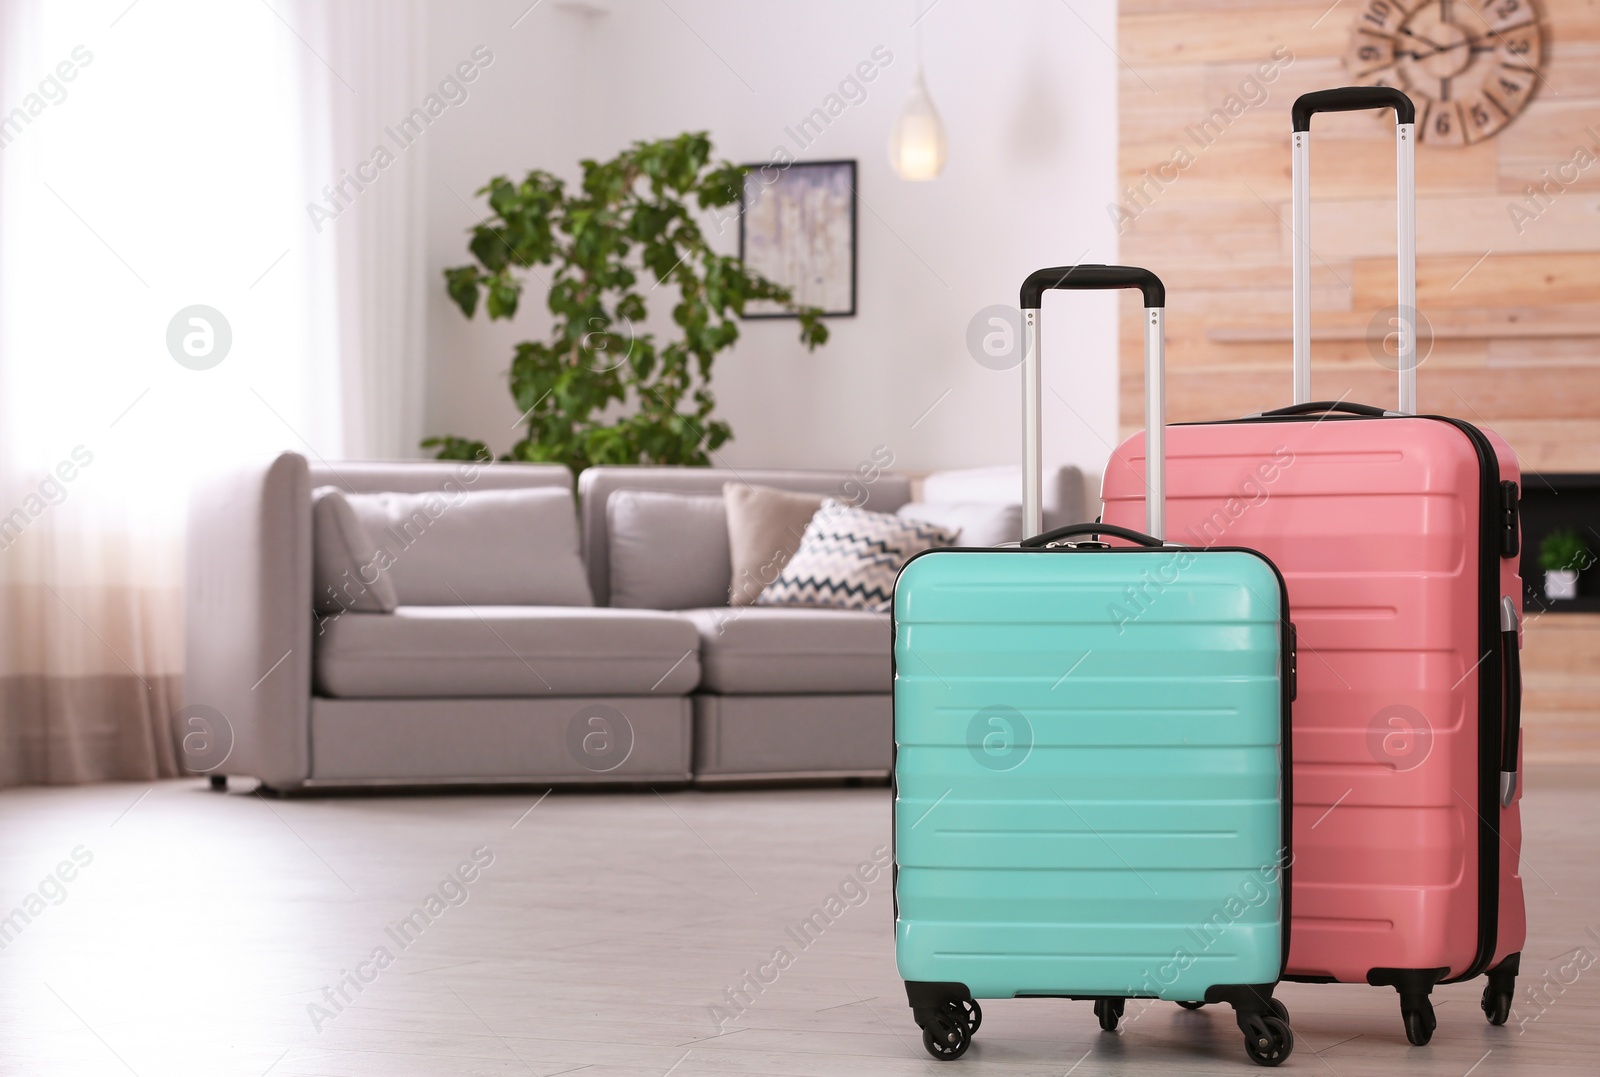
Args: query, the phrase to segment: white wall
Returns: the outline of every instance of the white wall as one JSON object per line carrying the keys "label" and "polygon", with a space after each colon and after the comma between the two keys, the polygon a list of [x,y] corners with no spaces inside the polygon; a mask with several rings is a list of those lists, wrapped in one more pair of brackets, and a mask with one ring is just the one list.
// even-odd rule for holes
{"label": "white wall", "polygon": [[[813,0],[757,3],[744,0],[609,0],[610,13],[590,16],[545,0],[511,30],[529,0],[474,4],[436,0],[431,9],[430,65],[442,73],[478,44],[488,44],[497,60],[474,87],[474,99],[428,133],[429,272],[465,262],[464,231],[480,212],[459,202],[491,175],[539,167],[572,177],[581,156],[607,156],[636,139],[707,128],[720,155],[741,163],[765,161],[783,144],[800,159],[859,159],[858,316],[829,320],[830,344],[807,354],[791,321],[747,321],[739,344],[719,359],[712,386],[736,439],[719,454],[730,465],[853,466],[886,444],[901,468],[924,469],[1012,462],[1019,458],[1019,377],[980,366],[966,350],[967,323],[986,305],[1016,303],[1017,286],[1030,269],[1076,261],[1115,262],[1117,240],[1104,208],[1114,198],[1117,152],[1115,10],[1110,0],[937,0],[921,22],[927,82],[950,139],[949,164],[937,182],[899,181],[887,164],[886,141],[916,67],[911,1]],[[1116,329],[1113,297],[1094,295],[1047,300],[1046,459],[1075,462],[1098,474],[1116,434]],[[514,324],[467,323],[446,301],[441,283],[432,290],[429,310],[430,430],[483,437],[498,449],[511,444],[516,415],[503,382],[512,342],[542,333],[549,322],[536,288]],[[804,151],[785,135],[880,44],[894,55],[868,91]],[[736,250],[734,225],[721,242]]]}

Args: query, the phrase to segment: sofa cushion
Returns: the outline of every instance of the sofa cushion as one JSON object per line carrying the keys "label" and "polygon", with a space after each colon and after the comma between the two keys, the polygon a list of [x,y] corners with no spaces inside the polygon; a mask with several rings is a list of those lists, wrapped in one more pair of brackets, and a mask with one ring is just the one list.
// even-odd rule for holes
{"label": "sofa cushion", "polygon": [[955,545],[975,547],[988,547],[1022,540],[1022,509],[1020,503],[952,502],[910,502],[900,507],[896,514],[902,518],[919,520],[945,528],[955,534]]}
{"label": "sofa cushion", "polygon": [[757,605],[685,611],[683,615],[699,629],[701,690],[725,694],[796,694],[887,693],[892,692],[892,628],[886,616],[870,611],[834,609],[800,609]]}
{"label": "sofa cushion", "polygon": [[774,581],[798,548],[807,526],[824,500],[822,496],[739,482],[727,482],[723,488],[726,510],[732,574],[729,592],[731,605],[742,606],[754,603],[764,588]]}
{"label": "sofa cushion", "polygon": [[729,532],[723,497],[620,489],[608,497],[607,524],[609,539],[610,603],[611,607],[667,610],[726,604],[729,584]]}
{"label": "sofa cushion", "polygon": [[682,695],[693,689],[700,676],[695,627],[676,615],[653,610],[504,606],[400,606],[391,614],[347,613],[326,622],[315,644],[315,685],[319,695],[348,698],[479,697],[594,695]]}
{"label": "sofa cushion", "polygon": [[575,505],[570,491],[559,488],[530,488],[453,493],[393,493],[351,494],[346,498],[374,541],[388,552],[393,564],[387,569],[401,604],[411,606],[509,605],[540,606],[592,606],[593,601],[579,555]]}
{"label": "sofa cushion", "polygon": [[327,486],[312,490],[314,608],[320,613],[336,613],[347,610],[381,613],[392,612],[399,603],[394,586],[383,568],[386,556],[377,546],[342,492],[337,487]]}
{"label": "sofa cushion", "polygon": [[818,606],[888,612],[897,574],[908,558],[930,547],[952,545],[953,533],[934,525],[850,507],[830,499],[823,504],[806,529],[801,545],[777,579],[758,596],[758,605]]}

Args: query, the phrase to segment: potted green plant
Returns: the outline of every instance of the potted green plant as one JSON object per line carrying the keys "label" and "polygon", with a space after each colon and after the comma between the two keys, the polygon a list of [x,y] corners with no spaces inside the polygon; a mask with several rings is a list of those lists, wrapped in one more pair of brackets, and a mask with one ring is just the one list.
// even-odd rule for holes
{"label": "potted green plant", "polygon": [[[828,339],[819,309],[795,307],[790,291],[748,270],[738,257],[718,254],[709,245],[696,216],[740,201],[746,168],[712,160],[712,144],[703,131],[635,144],[608,161],[582,160],[582,180],[575,189],[547,171],[530,171],[520,183],[497,175],[476,193],[487,197],[491,215],[470,230],[473,263],[444,270],[448,295],[471,319],[482,297],[490,319],[509,319],[515,314],[527,274],[547,289],[546,305],[554,318],[546,339],[516,344],[509,371],[509,387],[526,432],[503,459],[567,464],[575,473],[592,464],[708,464],[708,456],[733,436],[728,424],[715,418],[709,384],[714,358],[739,338],[737,319],[750,299],[776,300],[798,316],[800,340],[813,349]],[[491,459],[484,441],[446,434],[422,441],[442,459]],[[661,337],[649,323],[648,301],[672,298],[672,328]]]}
{"label": "potted green plant", "polygon": [[1541,542],[1539,554],[1541,567],[1545,570],[1544,589],[1547,598],[1553,600],[1576,599],[1579,573],[1593,563],[1593,557],[1584,539],[1575,530],[1563,528],[1552,532]]}

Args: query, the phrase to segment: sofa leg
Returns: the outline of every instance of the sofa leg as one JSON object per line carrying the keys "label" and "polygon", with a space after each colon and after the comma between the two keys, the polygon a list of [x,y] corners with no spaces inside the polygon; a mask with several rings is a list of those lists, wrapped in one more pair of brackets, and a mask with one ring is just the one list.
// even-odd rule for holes
{"label": "sofa leg", "polygon": [[209,776],[209,786],[212,791],[225,792],[228,786],[228,779],[226,775],[214,774]]}

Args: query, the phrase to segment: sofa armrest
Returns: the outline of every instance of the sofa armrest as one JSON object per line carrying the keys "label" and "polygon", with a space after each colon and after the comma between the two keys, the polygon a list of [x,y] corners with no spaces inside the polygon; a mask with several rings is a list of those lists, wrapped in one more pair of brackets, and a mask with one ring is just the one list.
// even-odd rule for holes
{"label": "sofa armrest", "polygon": [[185,705],[206,705],[222,713],[233,736],[232,750],[216,773],[253,776],[273,786],[295,787],[310,777],[309,714],[312,660],[312,536],[309,472],[305,458],[288,451],[267,462],[255,462],[197,482],[191,489],[188,508],[185,603],[186,621]]}

